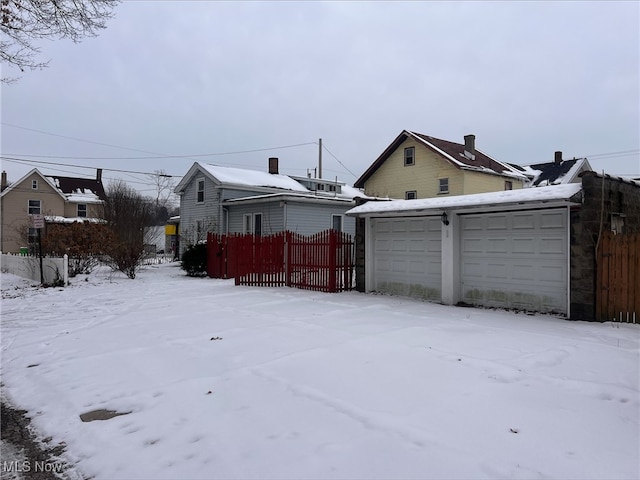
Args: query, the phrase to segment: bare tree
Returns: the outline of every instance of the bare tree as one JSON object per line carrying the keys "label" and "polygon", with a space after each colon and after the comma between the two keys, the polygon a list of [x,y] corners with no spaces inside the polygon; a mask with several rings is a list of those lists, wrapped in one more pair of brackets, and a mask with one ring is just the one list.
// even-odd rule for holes
{"label": "bare tree", "polygon": [[105,220],[117,239],[107,253],[111,260],[112,268],[123,272],[130,278],[134,279],[142,263],[145,253],[144,248],[151,225],[153,221],[153,204],[134,189],[130,187],[122,180],[117,180],[109,185],[106,192],[105,213]]}
{"label": "bare tree", "polygon": [[[86,37],[96,36],[98,31],[106,27],[106,21],[113,16],[112,10],[120,0],[0,0],[0,30],[3,34],[0,44],[0,60],[7,65],[19,68],[22,72],[26,69],[40,69],[46,67],[49,63],[36,60],[41,50],[34,42],[41,39],[61,39],[65,38],[78,42]],[[2,83],[11,83],[16,78],[2,78]]]}

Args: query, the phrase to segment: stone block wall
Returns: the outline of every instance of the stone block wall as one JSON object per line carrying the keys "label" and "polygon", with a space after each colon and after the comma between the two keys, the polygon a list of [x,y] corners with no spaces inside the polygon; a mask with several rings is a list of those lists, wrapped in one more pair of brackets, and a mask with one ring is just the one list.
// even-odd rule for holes
{"label": "stone block wall", "polygon": [[640,182],[634,182],[606,175],[602,176],[593,172],[582,173],[583,201],[581,206],[573,208],[570,215],[570,253],[571,259],[570,280],[571,284],[570,315],[571,320],[595,320],[595,304],[597,272],[596,249],[600,232],[610,231],[612,227],[612,214],[623,214],[622,220],[624,224],[622,233],[640,232]]}

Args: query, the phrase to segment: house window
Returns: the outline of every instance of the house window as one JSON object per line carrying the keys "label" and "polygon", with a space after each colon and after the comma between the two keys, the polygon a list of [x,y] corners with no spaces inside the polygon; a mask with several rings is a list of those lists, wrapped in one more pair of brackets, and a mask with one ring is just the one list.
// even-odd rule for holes
{"label": "house window", "polygon": [[78,204],[77,207],[77,216],[80,217],[87,217],[87,204]]}
{"label": "house window", "polygon": [[341,232],[343,229],[343,216],[341,215],[332,215],[332,229]]}
{"label": "house window", "polygon": [[415,147],[408,147],[404,149],[404,165],[407,166],[414,165],[415,161]]}
{"label": "house window", "polygon": [[332,192],[336,192],[336,185],[332,184],[330,184],[329,187],[329,191]]}
{"label": "house window", "polygon": [[257,213],[255,214],[254,215],[254,227],[253,234],[257,236],[261,236],[262,234],[262,215],[261,213]]}
{"label": "house window", "polygon": [[32,189],[36,190],[38,187],[38,181],[39,180],[35,179],[33,180],[32,181]]}
{"label": "house window", "polygon": [[405,200],[410,200],[417,199],[417,191],[413,190],[411,191],[406,191],[405,194]]}
{"label": "house window", "polygon": [[203,179],[198,179],[197,182],[197,203],[203,203],[204,201],[205,187],[205,180]]}
{"label": "house window", "polygon": [[505,190],[511,190],[513,189],[513,185],[512,181],[505,181]]}
{"label": "house window", "polygon": [[39,200],[29,200],[28,203],[28,214],[33,215],[41,214],[41,201]]}
{"label": "house window", "polygon": [[249,213],[243,215],[243,232],[244,234],[248,234],[252,233],[252,223],[253,219],[251,213]]}
{"label": "house window", "polygon": [[448,178],[441,178],[443,179],[439,179],[439,194],[445,194],[449,193],[449,183]]}
{"label": "house window", "polygon": [[256,213],[252,214],[248,213],[243,215],[243,234],[252,234],[258,236],[262,236],[262,213]]}
{"label": "house window", "polygon": [[325,185],[323,184],[317,184],[317,190],[320,191],[324,191],[325,189]]}

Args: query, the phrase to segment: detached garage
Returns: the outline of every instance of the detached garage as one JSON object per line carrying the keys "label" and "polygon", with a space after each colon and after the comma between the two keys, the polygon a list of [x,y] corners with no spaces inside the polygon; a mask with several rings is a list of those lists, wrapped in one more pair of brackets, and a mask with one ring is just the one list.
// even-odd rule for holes
{"label": "detached garage", "polygon": [[564,185],[470,195],[425,199],[369,202],[346,212],[363,220],[358,223],[364,242],[364,261],[365,291],[403,295],[455,304],[462,302],[473,305],[569,314],[569,219],[571,206],[581,204],[581,184]]}

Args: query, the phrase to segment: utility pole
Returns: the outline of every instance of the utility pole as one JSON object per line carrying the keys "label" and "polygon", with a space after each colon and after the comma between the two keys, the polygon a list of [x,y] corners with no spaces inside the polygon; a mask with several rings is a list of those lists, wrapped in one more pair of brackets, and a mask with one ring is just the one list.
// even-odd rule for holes
{"label": "utility pole", "polygon": [[322,140],[320,137],[319,142],[319,157],[318,174],[318,178],[322,179]]}

